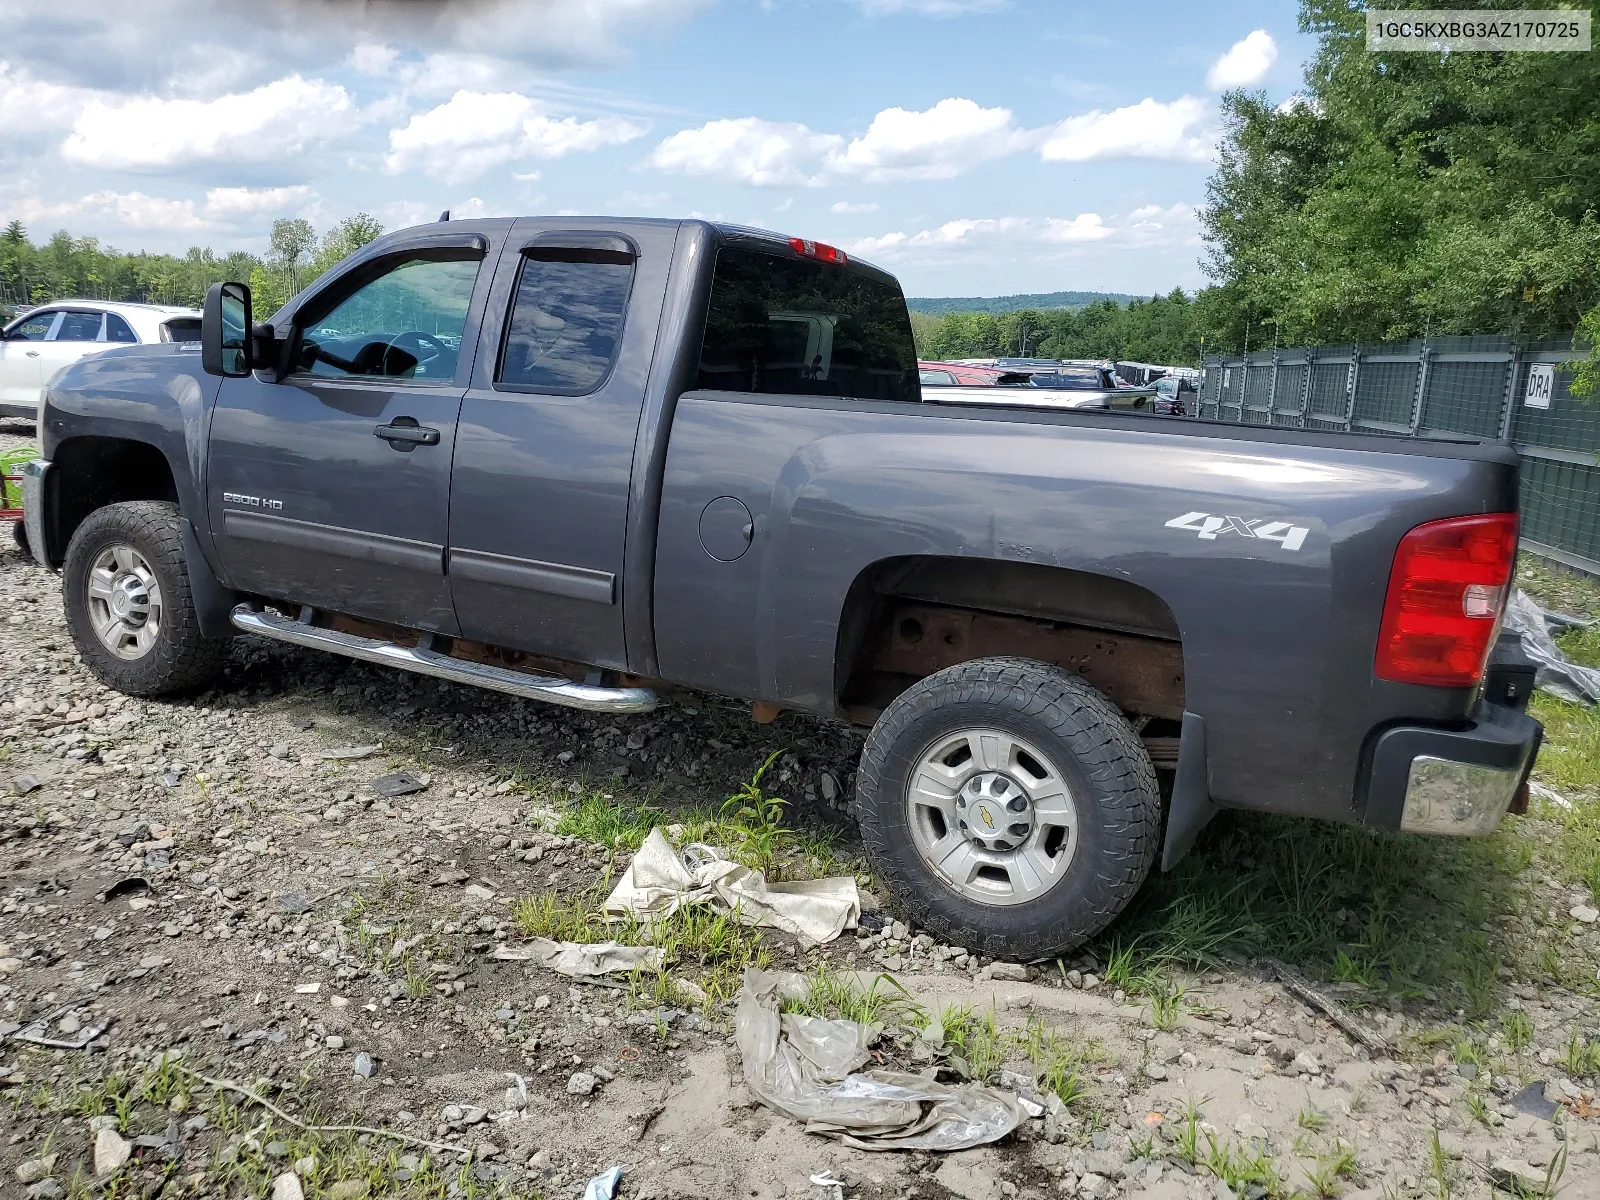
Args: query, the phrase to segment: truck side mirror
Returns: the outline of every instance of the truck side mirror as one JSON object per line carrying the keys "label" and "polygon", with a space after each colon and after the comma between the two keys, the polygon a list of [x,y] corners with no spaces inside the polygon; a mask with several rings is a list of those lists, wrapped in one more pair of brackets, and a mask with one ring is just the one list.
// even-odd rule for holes
{"label": "truck side mirror", "polygon": [[202,315],[202,367],[208,374],[240,378],[251,373],[253,365],[251,293],[247,285],[231,282],[215,283],[208,289]]}

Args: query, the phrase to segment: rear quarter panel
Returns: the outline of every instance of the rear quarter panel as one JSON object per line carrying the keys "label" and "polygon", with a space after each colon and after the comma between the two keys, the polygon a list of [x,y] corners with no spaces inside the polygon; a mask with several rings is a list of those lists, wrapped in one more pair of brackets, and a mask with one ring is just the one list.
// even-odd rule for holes
{"label": "rear quarter panel", "polygon": [[[1514,461],[1508,454],[1415,453],[1374,438],[1258,440],[1267,434],[1146,417],[961,411],[796,397],[688,393],[678,402],[664,480],[656,574],[656,635],[661,675],[675,681],[822,713],[836,712],[835,659],[840,617],[852,582],[876,561],[903,555],[941,555],[1050,564],[1127,580],[1161,597],[1181,628],[1188,709],[1206,719],[1212,792],[1219,803],[1349,819],[1361,744],[1374,726],[1399,717],[1447,722],[1465,715],[1470,693],[1379,683],[1370,669],[1393,549],[1406,529],[1439,517],[1515,507]],[[750,550],[735,562],[718,562],[700,545],[699,514],[718,496],[734,496],[750,508],[756,533]],[[1208,538],[1168,523],[1191,513],[1288,523],[1307,530],[1298,548],[1226,530]]]}

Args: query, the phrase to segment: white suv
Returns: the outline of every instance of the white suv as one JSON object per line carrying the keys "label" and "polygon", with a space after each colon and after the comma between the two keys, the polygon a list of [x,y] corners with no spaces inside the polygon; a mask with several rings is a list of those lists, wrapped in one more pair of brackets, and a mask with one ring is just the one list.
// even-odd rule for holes
{"label": "white suv", "polygon": [[58,370],[80,358],[124,344],[198,341],[202,313],[194,309],[121,302],[63,300],[50,303],[17,318],[0,333],[0,415],[36,420],[46,384]]}

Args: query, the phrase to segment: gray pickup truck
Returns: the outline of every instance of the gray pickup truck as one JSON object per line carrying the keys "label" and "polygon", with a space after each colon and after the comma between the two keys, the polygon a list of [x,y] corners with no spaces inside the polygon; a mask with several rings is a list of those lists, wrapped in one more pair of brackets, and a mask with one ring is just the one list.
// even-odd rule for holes
{"label": "gray pickup truck", "polygon": [[1105,928],[1160,859],[1173,864],[1218,807],[1263,810],[1425,833],[1486,834],[1520,798],[1542,731],[1524,712],[1532,672],[1497,636],[1516,549],[1517,458],[1503,443],[1388,439],[1101,412],[942,404],[921,388],[903,292],[891,276],[821,243],[699,221],[543,217],[429,224],[371,243],[258,326],[245,286],[217,284],[206,302],[201,343],[118,348],[67,368],[50,385],[25,492],[27,539],[41,563],[61,569],[70,631],[87,667],[112,688],[150,697],[211,681],[236,630],[581,709],[644,713],[680,687],[748,698],[758,721],[792,709],[867,729],[853,805],[874,870],[905,917],[975,951],[1027,958],[1059,953]]}

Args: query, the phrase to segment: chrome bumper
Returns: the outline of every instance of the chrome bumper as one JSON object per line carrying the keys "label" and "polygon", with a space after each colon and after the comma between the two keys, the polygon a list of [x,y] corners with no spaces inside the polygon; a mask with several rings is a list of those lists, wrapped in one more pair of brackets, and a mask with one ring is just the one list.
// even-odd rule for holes
{"label": "chrome bumper", "polygon": [[44,480],[52,465],[48,460],[36,459],[23,463],[21,469],[24,524],[30,551],[38,564],[50,569],[46,546],[43,495]]}
{"label": "chrome bumper", "polygon": [[1542,739],[1542,725],[1515,708],[1483,701],[1464,728],[1450,729],[1404,726],[1386,728],[1375,740],[1364,821],[1371,826],[1425,834],[1480,836],[1494,831],[1525,783]]}
{"label": "chrome bumper", "polygon": [[1521,767],[1506,769],[1453,761],[1426,755],[1412,759],[1399,828],[1406,832],[1480,837],[1493,832],[1509,808],[1523,780]]}

